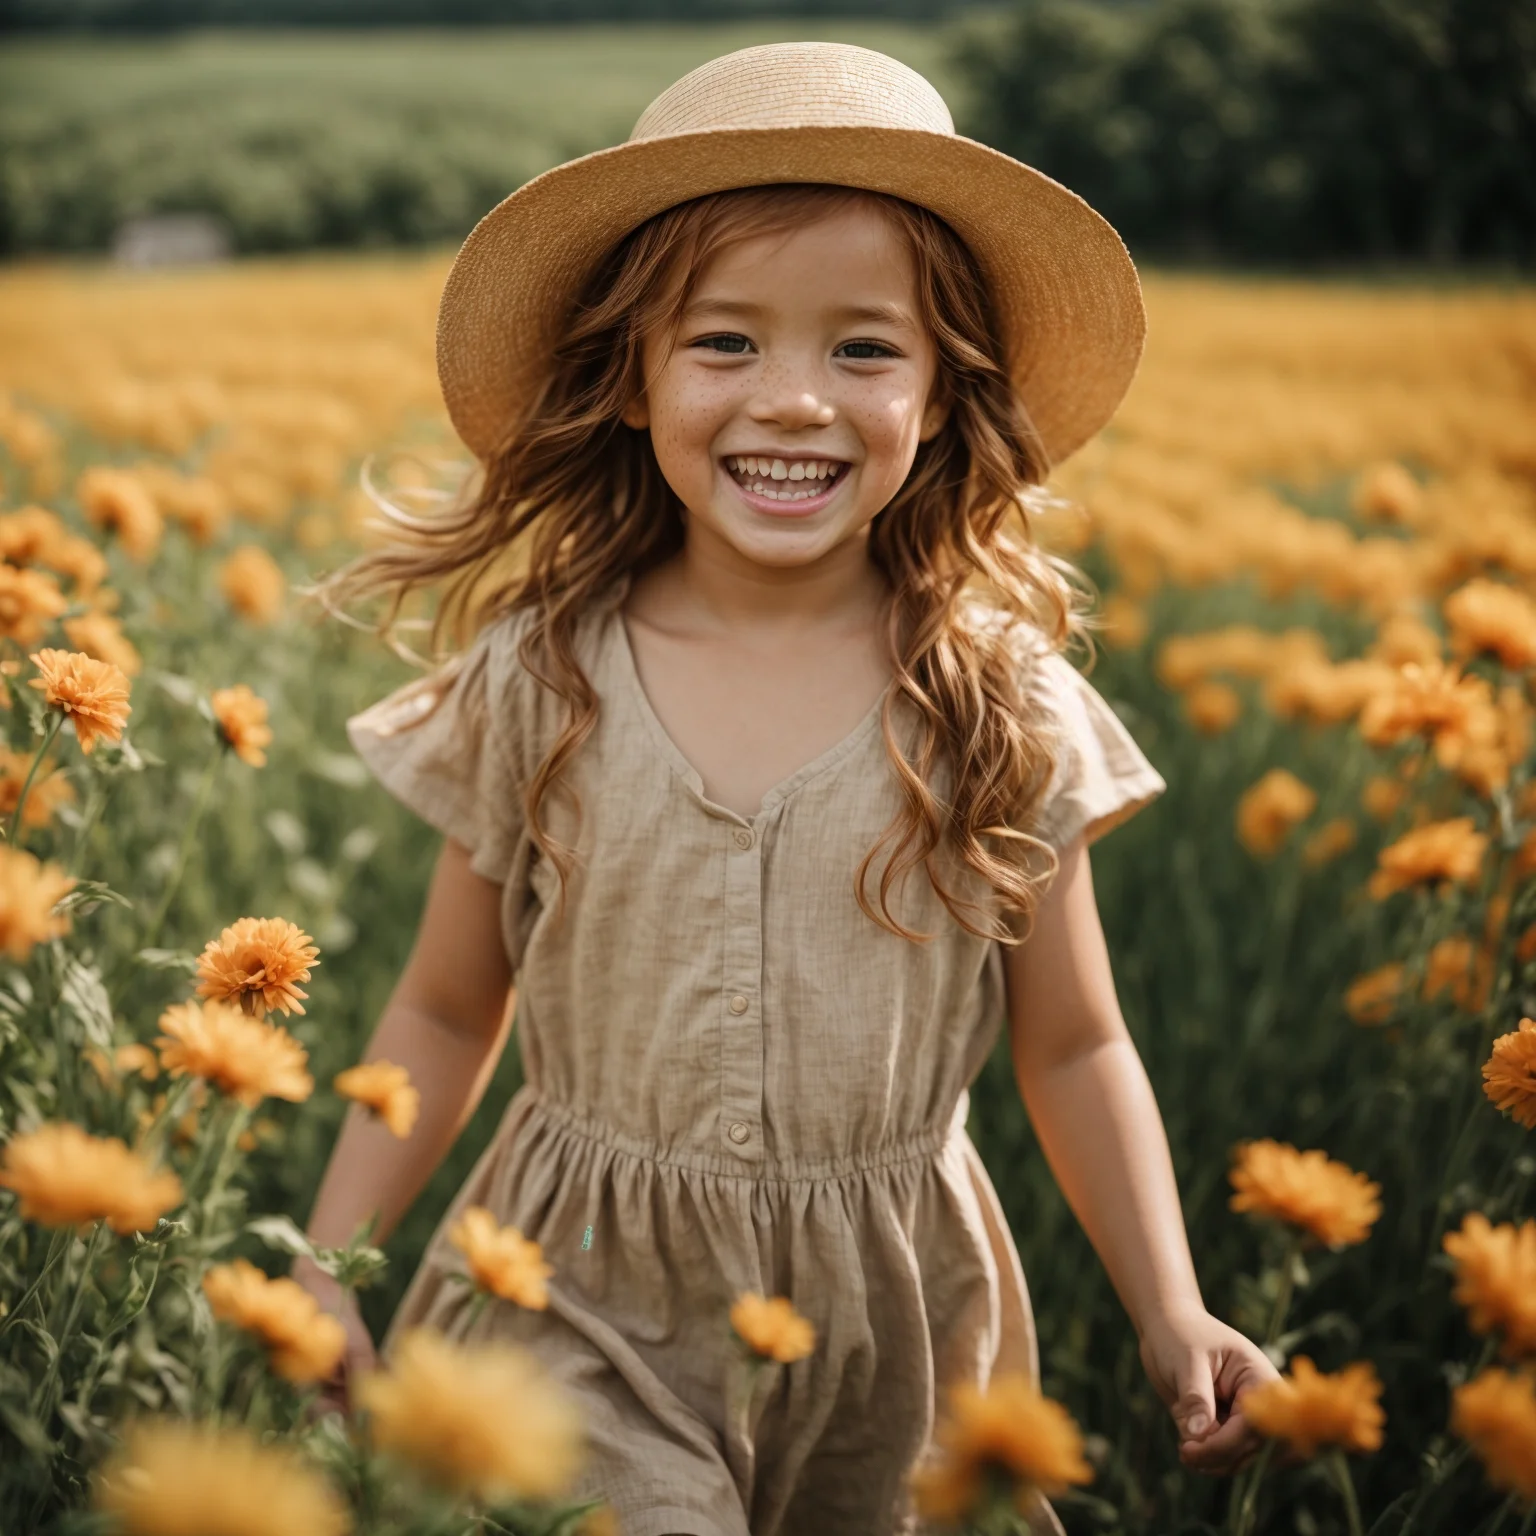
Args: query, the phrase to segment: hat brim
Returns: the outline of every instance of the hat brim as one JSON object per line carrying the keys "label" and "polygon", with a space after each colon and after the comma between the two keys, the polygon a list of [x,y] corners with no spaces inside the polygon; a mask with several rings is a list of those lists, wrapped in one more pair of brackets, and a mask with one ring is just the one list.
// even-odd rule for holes
{"label": "hat brim", "polygon": [[575,295],[608,250],[645,220],[677,204],[712,192],[777,183],[838,184],[895,195],[942,217],[971,248],[989,284],[1011,374],[1053,465],[1064,459],[1106,425],[1135,376],[1145,337],[1145,314],[1137,271],[1116,231],[1079,196],[1027,165],[964,136],[901,128],[824,125],[706,130],[627,142],[560,165],[528,182],[485,215],[466,239],[444,284],[437,324],[437,368],[450,419],[466,445],[482,460],[497,448],[540,382]]}

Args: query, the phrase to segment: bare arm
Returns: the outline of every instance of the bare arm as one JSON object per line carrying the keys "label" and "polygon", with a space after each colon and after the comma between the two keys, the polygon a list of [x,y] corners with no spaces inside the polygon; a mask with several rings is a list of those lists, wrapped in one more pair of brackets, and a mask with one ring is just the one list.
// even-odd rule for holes
{"label": "bare arm", "polygon": [[[478,1104],[504,1046],[513,1013],[512,979],[500,928],[501,888],[471,871],[469,850],[450,839],[441,849],[411,953],[362,1059],[384,1058],[405,1067],[421,1095],[419,1116],[410,1136],[400,1140],[358,1106],[350,1106],[320,1185],[307,1232],[320,1245],[343,1245],[369,1213],[377,1212],[376,1242],[388,1236],[442,1160]],[[296,1276],[322,1290],[325,1279],[302,1257],[293,1269]]]}

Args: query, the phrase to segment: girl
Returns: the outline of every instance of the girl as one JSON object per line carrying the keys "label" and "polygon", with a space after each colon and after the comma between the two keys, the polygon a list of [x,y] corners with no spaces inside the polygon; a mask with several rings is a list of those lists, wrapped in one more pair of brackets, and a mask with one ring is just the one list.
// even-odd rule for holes
{"label": "girl", "polygon": [[[1107,705],[1059,651],[1084,625],[1069,569],[1034,546],[1027,490],[1106,422],[1135,372],[1144,326],[1135,270],[1114,232],[1075,196],[1028,168],[960,137],[928,82],[883,55],[839,45],[751,48],[694,70],[647,109],[628,144],[556,168],[497,206],[463,245],[442,295],[438,358],[448,409],[482,470],[449,515],[395,518],[408,537],[333,576],[327,596],[391,595],[446,581],[435,637],[468,612],[480,625],[467,653],[348,722],[352,743],[387,787],[446,835],[416,942],[367,1054],[405,1064],[423,1094],[417,1131],[403,1144],[355,1116],[341,1133],[310,1222],[316,1241],[340,1244],[370,1212],[387,1235],[465,1123],[507,1038],[515,979],[526,1082],[438,1231],[389,1329],[519,1338],[578,1392],[588,1428],[590,1488],[609,1497],[628,1536],[881,1536],[916,1529],[906,1485],[950,1385],[1039,1368],[1025,1279],[993,1188],[966,1133],[967,1089],[1007,1019],[1021,1092],[1049,1160],[1137,1328],[1148,1374],[1175,1417],[1187,1466],[1229,1472],[1253,1453],[1236,1395],[1274,1372],[1256,1346],[1206,1313],[1192,1269],[1162,1123],[1116,1004],[1085,846],[1166,787]],[[446,1228],[473,1204],[539,1242],[553,1270],[547,1310],[470,1309]],[[817,1347],[746,1413],[731,1404],[726,1311],[742,1290],[784,1295],[815,1324]],[[350,1309],[351,1369],[372,1363],[366,1328]],[[1034,1528],[1061,1530],[1042,1499]],[[299,1267],[328,1305],[335,1288]]]}

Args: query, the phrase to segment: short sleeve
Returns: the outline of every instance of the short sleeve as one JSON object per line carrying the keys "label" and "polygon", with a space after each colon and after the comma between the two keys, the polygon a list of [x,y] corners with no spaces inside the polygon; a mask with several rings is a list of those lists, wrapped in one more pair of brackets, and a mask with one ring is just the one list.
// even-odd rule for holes
{"label": "short sleeve", "polygon": [[410,682],[347,721],[347,738],[377,780],[396,798],[433,827],[471,850],[473,871],[492,882],[504,883],[512,870],[525,822],[513,748],[516,720],[514,668],[518,667],[510,621],[505,615],[488,623],[467,649],[433,674]]}
{"label": "short sleeve", "polygon": [[1166,784],[1107,701],[1059,651],[1039,651],[1032,659],[1031,697],[1038,707],[1046,708],[1057,722],[1057,759],[1049,782],[1029,829],[1060,852],[1081,832],[1089,845],[1164,792]]}

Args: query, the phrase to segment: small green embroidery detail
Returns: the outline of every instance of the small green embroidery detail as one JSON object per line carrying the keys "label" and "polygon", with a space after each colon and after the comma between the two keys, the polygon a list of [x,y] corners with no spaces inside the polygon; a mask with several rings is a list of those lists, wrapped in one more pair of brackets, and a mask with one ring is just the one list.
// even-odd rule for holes
{"label": "small green embroidery detail", "polygon": [[591,1224],[585,1228],[583,1240],[581,1245],[583,1250],[587,1250],[591,1248],[592,1230]]}

